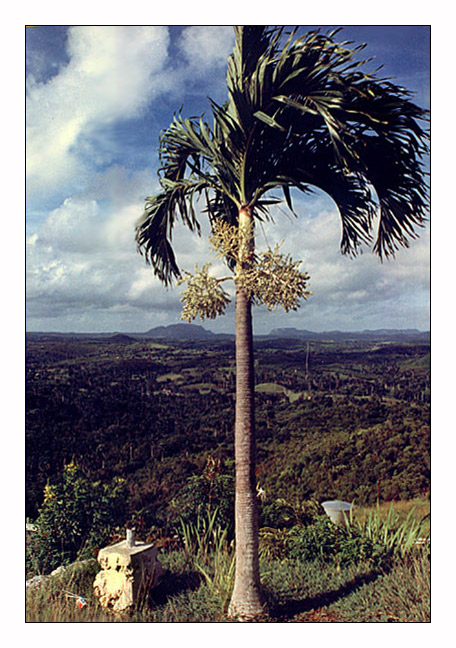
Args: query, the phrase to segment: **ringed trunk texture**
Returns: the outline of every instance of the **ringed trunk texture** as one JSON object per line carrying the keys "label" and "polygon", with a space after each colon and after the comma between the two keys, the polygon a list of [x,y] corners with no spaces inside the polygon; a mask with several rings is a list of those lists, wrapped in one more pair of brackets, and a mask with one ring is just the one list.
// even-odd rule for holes
{"label": "ringed trunk texture", "polygon": [[230,617],[241,619],[258,618],[264,611],[261,598],[258,549],[258,506],[256,490],[255,465],[254,381],[252,318],[250,297],[241,289],[237,287],[236,294],[236,397],[235,420],[235,467],[236,475],[235,498],[235,534],[236,562],[235,583],[228,613]]}

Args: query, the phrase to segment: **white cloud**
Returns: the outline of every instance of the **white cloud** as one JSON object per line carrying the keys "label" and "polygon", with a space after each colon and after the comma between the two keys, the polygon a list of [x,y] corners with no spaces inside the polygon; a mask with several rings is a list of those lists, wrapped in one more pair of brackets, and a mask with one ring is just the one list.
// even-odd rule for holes
{"label": "white cloud", "polygon": [[184,54],[191,68],[203,74],[212,68],[218,66],[225,66],[234,44],[234,32],[231,26],[190,26],[183,31],[180,42],[180,49]]}
{"label": "white cloud", "polygon": [[[146,183],[146,176],[128,177],[118,168],[116,185],[122,197],[101,201],[90,197],[65,200],[61,206],[51,212],[40,230],[29,238],[27,268],[28,312],[33,330],[56,317],[60,317],[58,328],[75,328],[74,321],[80,322],[81,330],[144,330],[158,322],[167,323],[180,320],[180,288],[165,290],[151,269],[137,253],[134,238],[134,225],[143,206],[137,197],[139,188]],[[416,326],[427,328],[429,280],[429,233],[427,228],[420,239],[412,243],[410,249],[398,251],[396,260],[382,264],[369,251],[353,260],[339,253],[339,220],[335,211],[325,211],[311,218],[287,219],[278,214],[275,224],[265,224],[263,229],[269,246],[283,240],[283,251],[303,261],[302,268],[311,275],[310,288],[314,293],[298,312],[284,316],[280,310],[271,315],[261,308],[254,317],[257,332],[266,332],[275,326],[293,326],[318,330]],[[179,267],[192,271],[195,263],[213,262],[213,270],[218,276],[226,274],[226,268],[212,256],[207,240],[207,225],[203,215],[203,238],[192,235],[180,224],[176,225],[173,241]],[[230,318],[221,318],[213,326],[232,331],[233,324]],[[259,246],[265,245],[260,227],[257,238]]]}
{"label": "white cloud", "polygon": [[[58,329],[64,330],[77,328],[77,322],[83,330],[97,330],[106,326],[110,329],[129,330],[145,330],[141,322],[163,321],[164,313],[178,321],[180,314],[179,289],[166,290],[155,276],[152,269],[137,252],[134,237],[134,228],[144,206],[140,198],[149,182],[149,175],[146,171],[131,175],[117,167],[95,177],[94,188],[84,196],[66,199],[60,206],[50,212],[41,227],[28,238],[26,256],[28,314],[30,330],[47,329],[54,320]],[[207,257],[207,242],[191,235],[179,224],[175,231],[176,252],[182,266],[192,269],[195,261],[204,262]],[[115,186],[115,191],[104,192],[106,183],[111,187]]]}
{"label": "white cloud", "polygon": [[[353,330],[357,328],[390,326],[427,328],[429,313],[429,275],[430,259],[429,228],[422,229],[420,238],[411,242],[409,249],[401,248],[394,259],[382,263],[368,248],[354,259],[340,254],[340,220],[336,211],[329,209],[309,218],[288,219],[279,213],[274,224],[265,224],[264,229],[269,245],[284,241],[282,250],[303,261],[301,268],[310,274],[310,287],[314,294],[298,312],[287,317],[279,326],[297,326],[301,328],[330,329],[337,328]],[[303,212],[304,201],[297,204],[297,210]],[[408,324],[404,317],[408,311],[411,319]]]}
{"label": "white cloud", "polygon": [[41,244],[49,245],[63,253],[70,251],[76,251],[82,254],[100,246],[100,233],[97,227],[97,220],[99,216],[99,208],[97,202],[93,200],[85,200],[78,198],[66,198],[62,205],[51,212],[40,230],[39,240]]}
{"label": "white cloud", "polygon": [[166,61],[169,38],[167,28],[158,26],[79,26],[69,28],[68,41],[69,64],[46,83],[35,83],[30,79],[26,108],[27,118],[27,178],[30,191],[42,193],[61,185],[84,171],[78,146],[84,147],[84,142],[97,128],[109,125],[115,120],[131,118],[140,113],[149,100],[157,95],[167,83],[163,70]]}
{"label": "white cloud", "polygon": [[[145,322],[166,323],[180,319],[179,289],[165,291],[136,250],[133,227],[143,208],[143,199],[156,191],[156,175],[149,169],[133,173],[119,166],[97,173],[96,168],[110,156],[107,133],[116,121],[137,117],[146,105],[155,111],[153,100],[174,87],[177,99],[203,80],[205,91],[224,86],[222,69],[233,46],[232,27],[192,26],[182,30],[179,46],[187,64],[171,69],[168,54],[169,37],[167,27],[95,27],[70,27],[68,42],[69,62],[44,84],[30,78],[27,105],[27,177],[30,194],[46,196],[57,188],[65,198],[46,217],[40,228],[36,228],[44,207],[32,203],[27,265],[28,313],[31,329],[47,328],[51,317],[62,331],[78,327],[82,330],[146,330]],[[263,225],[269,245],[284,241],[283,250],[304,261],[302,266],[311,276],[310,288],[315,293],[301,310],[284,318],[283,313],[256,315],[255,322],[267,330],[276,325],[318,329],[371,327],[386,326],[391,312],[391,325],[412,326],[427,318],[429,283],[429,230],[407,250],[399,250],[396,260],[382,264],[369,251],[353,260],[339,254],[340,224],[332,202],[319,196],[306,200],[297,199],[295,208],[306,217],[286,219],[277,210],[276,223]],[[207,227],[201,240],[178,224],[172,239],[180,268],[192,270],[195,264],[213,259],[215,273],[227,273],[212,257],[207,242]],[[223,318],[214,325],[232,331],[232,323]],[[406,314],[419,319],[408,324]],[[115,147],[122,146],[111,132]]]}

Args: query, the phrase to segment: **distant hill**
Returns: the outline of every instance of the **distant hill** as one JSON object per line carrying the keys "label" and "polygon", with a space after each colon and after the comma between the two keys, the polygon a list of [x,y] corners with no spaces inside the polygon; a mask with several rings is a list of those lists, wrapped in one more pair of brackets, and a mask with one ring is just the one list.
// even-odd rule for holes
{"label": "distant hill", "polygon": [[[38,339],[42,340],[59,339],[95,339],[110,340],[120,342],[130,342],[141,339],[189,340],[200,341],[213,341],[234,340],[234,335],[212,332],[199,325],[179,323],[171,325],[154,327],[143,333],[79,333],[41,332],[26,332],[27,339]],[[430,331],[423,332],[416,329],[387,329],[367,330],[350,332],[340,331],[315,332],[310,330],[291,328],[274,328],[269,334],[256,336],[255,337],[262,340],[275,339],[289,339],[325,341],[367,340],[365,341],[430,342]]]}
{"label": "distant hill", "polygon": [[289,328],[279,328],[271,331],[267,337],[274,338],[290,338],[306,340],[332,340],[336,341],[357,340],[379,340],[404,341],[408,340],[417,341],[430,341],[430,331],[423,332],[416,329],[382,329],[357,331],[351,332],[339,331],[315,332],[303,329]]}
{"label": "distant hill", "polygon": [[166,339],[185,339],[202,340],[213,339],[217,337],[217,335],[201,326],[190,324],[179,323],[171,325],[155,327],[143,334],[136,334],[136,337],[151,339],[155,339],[159,338]]}
{"label": "distant hill", "polygon": [[137,340],[136,339],[126,334],[119,333],[109,336],[109,340],[116,342],[120,342],[129,343],[134,342]]}
{"label": "distant hill", "polygon": [[57,339],[86,339],[108,340],[116,342],[133,342],[142,339],[191,340],[200,341],[230,340],[234,339],[234,335],[219,333],[214,333],[199,325],[180,323],[170,325],[154,327],[143,333],[129,333],[111,332],[103,333],[47,332],[26,332],[26,339],[31,340],[38,339],[43,341]]}

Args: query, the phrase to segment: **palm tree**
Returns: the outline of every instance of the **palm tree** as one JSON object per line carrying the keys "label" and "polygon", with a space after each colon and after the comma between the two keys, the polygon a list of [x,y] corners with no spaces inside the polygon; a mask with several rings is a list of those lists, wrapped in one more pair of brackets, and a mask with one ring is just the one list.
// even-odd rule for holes
{"label": "palm tree", "polygon": [[[336,43],[335,32],[326,35],[318,31],[299,36],[297,29],[287,35],[283,27],[239,26],[235,30],[235,47],[228,61],[227,79],[228,99],[222,106],[210,100],[213,122],[211,127],[202,119],[184,119],[179,113],[160,138],[160,193],[146,200],[145,212],[136,229],[138,249],[166,285],[181,275],[171,244],[173,226],[177,217],[192,231],[201,232],[195,208],[196,197],[204,197],[207,216],[213,228],[220,224],[252,231],[255,222],[269,217],[268,207],[279,199],[271,196],[271,190],[279,189],[287,206],[293,211],[291,188],[307,193],[315,186],[328,194],[337,206],[342,228],[341,253],[355,255],[363,244],[373,244],[373,250],[381,259],[393,257],[399,246],[407,246],[425,220],[428,196],[422,159],[427,152],[427,136],[419,121],[427,118],[426,112],[412,103],[409,92],[387,80],[363,72],[365,62],[356,60],[361,47],[350,48],[350,43]],[[252,293],[241,280],[236,282],[236,392],[235,439],[236,491],[235,501],[236,549],[236,576],[229,614],[244,619],[262,614],[258,556],[258,525],[255,474],[254,389],[252,329]],[[226,253],[226,262],[239,278],[254,262],[254,238],[241,241],[237,255]]]}

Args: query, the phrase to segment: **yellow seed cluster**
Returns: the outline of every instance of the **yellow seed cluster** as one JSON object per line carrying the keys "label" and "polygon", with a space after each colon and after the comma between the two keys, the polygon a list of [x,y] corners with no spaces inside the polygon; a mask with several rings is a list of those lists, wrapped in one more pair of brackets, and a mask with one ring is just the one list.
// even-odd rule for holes
{"label": "yellow seed cluster", "polygon": [[55,488],[52,486],[48,484],[46,484],[44,488],[44,502],[48,502],[56,498]]}
{"label": "yellow seed cluster", "polygon": [[306,289],[309,275],[299,271],[300,261],[293,261],[290,256],[279,253],[279,246],[275,246],[274,251],[270,249],[257,257],[256,262],[238,274],[235,283],[248,293],[257,303],[266,305],[269,310],[275,310],[278,306],[282,306],[286,312],[297,310],[301,299],[306,299],[311,293]]}
{"label": "yellow seed cluster", "polygon": [[221,221],[213,224],[212,233],[209,239],[211,245],[219,258],[232,258],[237,264],[245,260],[242,256],[245,256],[245,250],[250,249],[253,243],[253,226],[232,226]]}
{"label": "yellow seed cluster", "polygon": [[306,299],[312,293],[307,290],[308,274],[298,270],[302,261],[293,261],[290,256],[279,253],[279,245],[258,255],[253,255],[253,226],[240,228],[221,222],[213,226],[210,242],[219,257],[233,259],[236,264],[236,275],[220,279],[209,275],[210,262],[205,264],[200,270],[196,264],[194,274],[187,272],[178,284],[187,283],[186,289],[182,294],[181,301],[185,304],[181,318],[190,322],[199,315],[204,322],[205,317],[212,319],[224,313],[230,300],[229,296],[222,287],[220,283],[231,278],[238,287],[245,291],[256,304],[265,304],[270,311],[282,306],[286,312],[298,309],[301,299]]}
{"label": "yellow seed cluster", "polygon": [[186,282],[187,286],[182,295],[181,301],[185,303],[181,318],[189,322],[193,320],[199,315],[203,321],[207,318],[214,319],[219,315],[223,314],[227,305],[230,301],[229,296],[222,287],[219,279],[209,275],[210,263],[206,263],[200,270],[196,264],[194,274],[186,272],[184,278],[178,282],[181,284]]}
{"label": "yellow seed cluster", "polygon": [[72,475],[76,473],[78,469],[76,464],[72,461],[70,463],[66,465],[64,469],[66,473]]}

